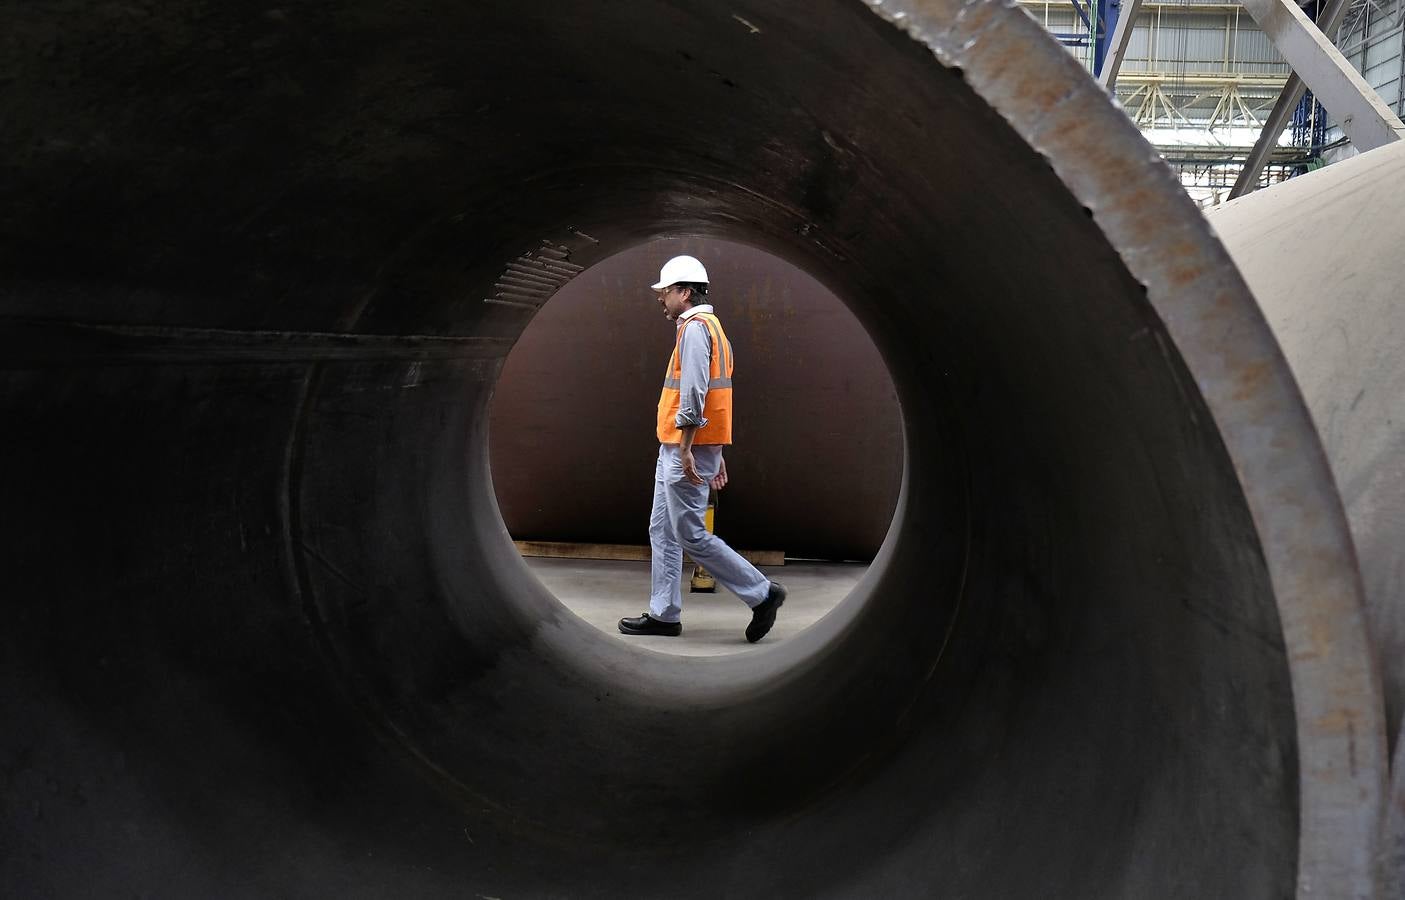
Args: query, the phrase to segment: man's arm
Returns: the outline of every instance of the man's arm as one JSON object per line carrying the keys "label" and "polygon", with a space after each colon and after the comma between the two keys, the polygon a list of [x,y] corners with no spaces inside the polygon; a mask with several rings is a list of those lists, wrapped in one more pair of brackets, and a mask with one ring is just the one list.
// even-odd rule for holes
{"label": "man's arm", "polygon": [[693,484],[702,484],[703,480],[696,471],[692,448],[697,429],[707,424],[707,420],[703,417],[711,367],[711,335],[705,324],[690,322],[684,325],[680,357],[680,405],[675,424],[680,428],[680,460],[685,475]]}
{"label": "man's arm", "polygon": [[728,481],[725,459],[719,454],[719,466],[718,473],[710,480],[709,484],[715,490],[720,491],[725,487]]}
{"label": "man's arm", "polygon": [[690,426],[679,429],[681,433],[680,448],[680,461],[685,477],[694,484],[702,484],[703,480],[696,470],[694,458],[691,449],[697,426]]}

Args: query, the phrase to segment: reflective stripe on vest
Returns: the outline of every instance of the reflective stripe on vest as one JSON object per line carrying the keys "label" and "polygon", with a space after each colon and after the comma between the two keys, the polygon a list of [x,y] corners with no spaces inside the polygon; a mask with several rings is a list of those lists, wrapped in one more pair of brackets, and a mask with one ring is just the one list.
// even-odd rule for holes
{"label": "reflective stripe on vest", "polygon": [[659,402],[656,434],[661,443],[681,443],[681,432],[676,423],[681,401],[681,348],[684,331],[694,319],[701,321],[709,332],[711,343],[709,382],[702,416],[708,423],[696,431],[694,438],[695,445],[730,444],[732,440],[732,390],[733,358],[732,349],[718,318],[710,313],[697,313],[681,324],[677,331],[674,350],[667,368]]}
{"label": "reflective stripe on vest", "polygon": [[[710,378],[708,384],[709,391],[716,388],[732,388],[732,378],[723,377],[721,378]],[[665,378],[663,385],[666,388],[681,391],[681,383],[679,379],[673,378]]]}

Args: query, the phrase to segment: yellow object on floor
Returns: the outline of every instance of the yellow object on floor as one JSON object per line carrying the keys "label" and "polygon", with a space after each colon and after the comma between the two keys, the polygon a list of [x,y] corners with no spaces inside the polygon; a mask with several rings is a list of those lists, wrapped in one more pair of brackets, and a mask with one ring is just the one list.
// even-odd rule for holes
{"label": "yellow object on floor", "polygon": [[[702,566],[695,565],[690,584],[690,592],[699,592],[706,593],[715,592],[716,584],[715,579],[704,570]],[[709,500],[705,513],[705,528],[708,533],[714,533],[715,509],[715,502],[716,492],[712,491],[709,496]]]}

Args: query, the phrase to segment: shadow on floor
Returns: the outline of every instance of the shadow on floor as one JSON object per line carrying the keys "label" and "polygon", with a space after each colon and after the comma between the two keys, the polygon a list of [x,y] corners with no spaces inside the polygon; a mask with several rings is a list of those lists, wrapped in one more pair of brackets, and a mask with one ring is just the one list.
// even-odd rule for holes
{"label": "shadow on floor", "polygon": [[752,616],[743,602],[719,586],[715,594],[689,593],[685,574],[683,602],[683,634],[675,638],[628,636],[618,633],[617,619],[647,612],[650,580],[649,562],[534,558],[524,560],[539,580],[575,614],[613,637],[651,650],[688,656],[719,655],[742,652],[791,637],[821,618],[845,598],[869,568],[864,564],[794,562],[781,567],[761,567],[768,578],[783,583],[789,594],[770,635],[756,646],[745,642],[744,631]]}

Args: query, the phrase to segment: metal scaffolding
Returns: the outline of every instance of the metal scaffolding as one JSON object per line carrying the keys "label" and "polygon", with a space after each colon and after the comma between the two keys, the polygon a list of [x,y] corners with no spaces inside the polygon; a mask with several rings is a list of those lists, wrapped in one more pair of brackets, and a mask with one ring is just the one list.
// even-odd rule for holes
{"label": "metal scaffolding", "polygon": [[1405,91],[1401,88],[1405,77],[1405,4],[1398,0],[1353,0],[1344,18],[1337,41],[1338,48],[1388,105],[1398,114],[1405,113]]}
{"label": "metal scaffolding", "polygon": [[[1154,146],[1179,171],[1188,191],[1201,203],[1214,204],[1228,196],[1224,179],[1232,184],[1244,169],[1279,97],[1293,72],[1273,43],[1240,3],[1092,1],[1085,6],[1041,0],[1019,0],[1021,7],[1039,21],[1096,75],[1101,71],[1104,51],[1110,44],[1112,74],[1101,72],[1104,84],[1112,80],[1115,97]],[[1337,43],[1343,55],[1396,113],[1405,107],[1405,0],[1350,0]],[[1315,168],[1351,149],[1345,136],[1310,92],[1283,117],[1283,126],[1264,153],[1262,168],[1244,174],[1260,187]],[[1118,11],[1130,10],[1133,22],[1123,24],[1124,53],[1112,41]],[[1316,3],[1305,10],[1311,17],[1318,11]]]}

